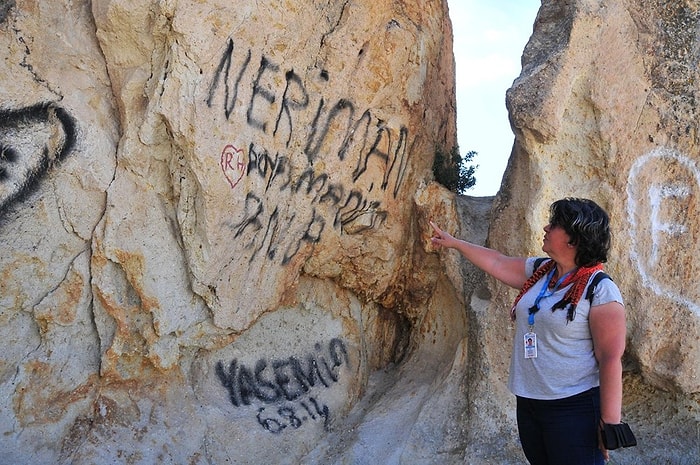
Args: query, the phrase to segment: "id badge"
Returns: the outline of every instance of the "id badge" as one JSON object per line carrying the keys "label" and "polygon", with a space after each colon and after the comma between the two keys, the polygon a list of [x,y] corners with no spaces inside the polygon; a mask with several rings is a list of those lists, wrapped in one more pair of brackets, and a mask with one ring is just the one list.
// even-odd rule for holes
{"label": "id badge", "polygon": [[537,335],[533,332],[529,332],[524,335],[524,353],[526,359],[537,358]]}

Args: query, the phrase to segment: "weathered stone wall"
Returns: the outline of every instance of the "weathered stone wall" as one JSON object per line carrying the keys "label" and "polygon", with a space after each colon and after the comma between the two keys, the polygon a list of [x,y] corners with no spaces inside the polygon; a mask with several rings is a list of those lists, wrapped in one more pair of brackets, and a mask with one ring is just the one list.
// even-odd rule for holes
{"label": "weathered stone wall", "polygon": [[[644,2],[581,2],[545,5],[540,12],[535,33],[525,51],[523,71],[509,92],[509,106],[518,137],[513,163],[524,163],[523,169],[510,170],[506,185],[509,206],[527,211],[527,235],[536,244],[546,217],[548,203],[563,195],[586,195],[601,203],[611,214],[614,226],[614,248],[609,268],[625,291],[629,309],[631,350],[643,375],[659,387],[686,393],[699,392],[700,288],[695,285],[700,247],[694,213],[698,211],[699,194],[697,100],[700,95],[698,80],[700,15],[698,2]],[[569,39],[562,49],[551,50],[551,42],[563,36]],[[512,244],[516,243],[495,230],[491,240]],[[516,197],[521,192],[529,197],[524,202]]]}
{"label": "weathered stone wall", "polygon": [[[700,47],[700,3],[695,1],[543,2],[531,38],[523,54],[523,70],[508,93],[507,102],[516,139],[506,176],[495,204],[489,237],[490,244],[515,254],[538,252],[550,202],[567,195],[592,198],[610,212],[613,230],[613,247],[607,267],[626,299],[628,330],[623,414],[638,431],[640,447],[612,454],[616,463],[695,463],[700,455],[700,341],[700,289],[697,282],[700,225],[696,221],[700,188],[698,115]],[[496,297],[489,308],[507,306],[513,296],[494,285]],[[506,352],[488,353],[488,360],[502,372]],[[503,329],[488,329],[483,338],[504,338]],[[516,230],[511,224],[524,225]]]}
{"label": "weathered stone wall", "polygon": [[523,463],[515,431],[513,400],[505,387],[511,332],[504,312],[514,294],[483,275],[453,253],[436,253],[429,244],[431,218],[455,234],[514,253],[538,253],[548,203],[564,195],[586,195],[612,212],[616,245],[608,268],[626,296],[629,318],[625,413],[639,435],[640,447],[614,454],[616,463],[692,463],[698,455],[698,290],[695,281],[699,177],[697,168],[698,6],[695,2],[544,2],[508,100],[516,140],[502,189],[495,199],[456,198],[432,181],[431,166],[435,149],[449,150],[455,141],[454,78],[451,31],[445,0],[320,2],[138,1],[46,2],[13,0],[0,4],[0,39],[4,46],[0,109],[0,334],[4,342],[0,365],[0,463],[26,464],[161,463],[319,463],[453,464]]}
{"label": "weathered stone wall", "polygon": [[[439,261],[420,242],[414,194],[430,181],[434,150],[449,150],[455,139],[454,68],[446,2],[437,0],[393,3],[362,1],[326,2],[173,2],[127,1],[55,2],[14,1],[2,3],[1,35],[5,47],[1,104],[0,206],[3,252],[0,259],[3,353],[0,463],[260,463],[299,462],[314,449],[318,451],[367,391],[371,374],[406,359],[425,340],[436,349],[423,372],[426,381],[449,368],[465,327],[458,299],[451,287],[435,293]],[[424,400],[405,412],[420,412]]]}

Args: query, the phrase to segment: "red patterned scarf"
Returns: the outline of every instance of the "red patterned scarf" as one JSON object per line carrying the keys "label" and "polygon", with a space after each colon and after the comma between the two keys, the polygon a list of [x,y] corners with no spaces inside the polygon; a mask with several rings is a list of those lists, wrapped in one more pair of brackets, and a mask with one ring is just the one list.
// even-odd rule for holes
{"label": "red patterned scarf", "polygon": [[[562,300],[552,306],[552,311],[559,309],[565,309],[568,305],[567,320],[573,322],[576,307],[579,302],[588,283],[590,278],[595,272],[604,270],[602,263],[598,263],[593,266],[587,267],[579,267],[575,272],[568,275],[560,285],[563,288],[573,283],[572,287],[567,291]],[[526,281],[515,300],[511,309],[511,319],[515,320],[515,312],[517,304],[525,293],[535,285],[542,277],[547,275],[556,265],[554,260],[549,260],[534,271],[533,275]],[[531,308],[529,312],[533,313],[539,309]],[[551,287],[557,282],[547,284]]]}

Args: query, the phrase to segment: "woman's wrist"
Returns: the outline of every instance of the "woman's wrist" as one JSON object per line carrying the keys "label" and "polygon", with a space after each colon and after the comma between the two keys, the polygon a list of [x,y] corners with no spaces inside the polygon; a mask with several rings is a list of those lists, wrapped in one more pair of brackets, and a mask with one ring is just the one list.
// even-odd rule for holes
{"label": "woman's wrist", "polygon": [[620,417],[617,421],[605,421],[605,420],[602,416],[599,421],[601,428],[605,425],[611,425],[623,423]]}

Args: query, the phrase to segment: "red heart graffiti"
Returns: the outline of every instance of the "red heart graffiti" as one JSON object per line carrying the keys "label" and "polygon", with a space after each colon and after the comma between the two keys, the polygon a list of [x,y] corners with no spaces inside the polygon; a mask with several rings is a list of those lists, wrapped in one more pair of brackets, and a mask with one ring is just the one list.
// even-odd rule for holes
{"label": "red heart graffiti", "polygon": [[229,184],[234,188],[245,174],[247,164],[245,158],[245,154],[243,150],[235,147],[232,145],[226,145],[223,150],[221,156],[220,165]]}

